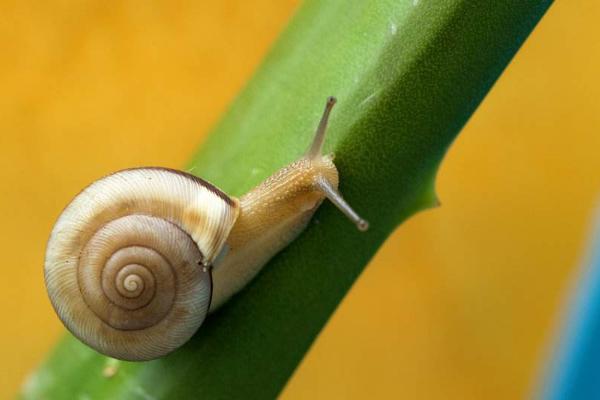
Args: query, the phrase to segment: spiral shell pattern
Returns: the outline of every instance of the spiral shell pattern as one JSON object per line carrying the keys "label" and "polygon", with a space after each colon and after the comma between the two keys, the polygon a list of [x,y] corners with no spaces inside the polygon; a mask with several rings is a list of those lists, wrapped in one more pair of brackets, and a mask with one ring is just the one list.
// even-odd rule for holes
{"label": "spiral shell pattern", "polygon": [[211,272],[208,268],[220,251],[238,215],[238,203],[204,181],[183,172],[159,168],[141,168],[121,171],[95,182],[79,194],[64,210],[54,227],[48,243],[45,264],[45,280],[51,302],[66,327],[78,338],[103,354],[126,360],[150,360],[164,355],[185,344],[202,323],[210,306],[212,288]]}

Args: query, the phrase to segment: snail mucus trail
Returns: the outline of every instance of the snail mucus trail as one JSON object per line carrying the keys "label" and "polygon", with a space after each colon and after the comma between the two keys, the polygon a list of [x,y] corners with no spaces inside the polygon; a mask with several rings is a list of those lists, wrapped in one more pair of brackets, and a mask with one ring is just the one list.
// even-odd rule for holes
{"label": "snail mucus trail", "polygon": [[327,198],[363,231],[369,226],[344,200],[338,191],[339,176],[331,155],[323,155],[322,150],[328,119],[336,99],[330,96],[311,145],[303,157],[280,170],[239,199],[227,195],[206,181],[185,172],[155,167],[127,169],[109,175],[93,183],[76,196],[60,215],[50,235],[45,258],[45,281],[52,305],[65,326],[79,339],[101,353],[120,359],[137,361],[154,359],[168,354],[188,341],[201,325],[208,313],[216,309],[251,280],[267,261],[299,235],[323,200]]}

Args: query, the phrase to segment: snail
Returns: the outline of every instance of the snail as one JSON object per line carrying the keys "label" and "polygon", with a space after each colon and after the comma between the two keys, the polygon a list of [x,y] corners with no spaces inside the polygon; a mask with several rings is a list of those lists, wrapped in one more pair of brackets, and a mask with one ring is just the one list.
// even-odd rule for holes
{"label": "snail", "polygon": [[331,155],[322,155],[322,149],[329,115],[336,99],[329,97],[312,143],[305,155],[277,172],[239,199],[227,195],[211,184],[186,172],[158,167],[125,169],[104,177],[88,186],[68,204],[53,227],[47,246],[44,269],[45,281],[50,300],[61,321],[73,335],[100,353],[123,360],[142,361],[162,357],[186,343],[202,324],[206,316],[243,288],[260,270],[264,264],[299,235],[323,200],[327,198],[363,231],[369,226],[344,200],[338,191],[338,173]]}

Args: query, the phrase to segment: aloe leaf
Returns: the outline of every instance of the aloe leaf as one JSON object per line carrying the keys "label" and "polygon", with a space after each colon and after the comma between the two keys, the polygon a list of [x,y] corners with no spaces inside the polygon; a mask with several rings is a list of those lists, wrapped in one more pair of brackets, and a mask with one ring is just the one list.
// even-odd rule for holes
{"label": "aloe leaf", "polygon": [[191,163],[189,169],[233,195],[240,195],[280,167],[300,156],[308,145],[328,95],[339,97],[332,117],[325,149],[335,153],[341,179],[341,190],[349,202],[372,223],[370,231],[360,234],[331,204],[323,204],[306,231],[294,243],[274,258],[251,284],[208,319],[189,344],[164,359],[143,363],[117,362],[97,354],[68,336],[24,386],[23,399],[101,398],[143,398],[162,399],[185,398],[274,398],[281,390],[307,350],[376,250],[402,221],[419,210],[438,204],[433,190],[436,170],[450,144],[550,4],[552,0],[514,0],[492,1],[460,0],[405,0],[383,1],[315,0],[305,2],[257,72]]}

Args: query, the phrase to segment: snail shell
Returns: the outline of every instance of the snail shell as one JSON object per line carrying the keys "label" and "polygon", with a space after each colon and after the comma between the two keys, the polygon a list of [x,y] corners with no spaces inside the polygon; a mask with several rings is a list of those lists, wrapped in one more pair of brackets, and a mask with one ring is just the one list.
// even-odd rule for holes
{"label": "snail shell", "polygon": [[147,360],[162,356],[181,346],[193,335],[204,320],[210,307],[212,288],[210,266],[222,248],[239,213],[239,203],[201,179],[182,172],[163,168],[141,168],[121,171],[95,182],[80,193],[64,210],[53,229],[48,243],[45,264],[45,279],[52,305],[65,325],[76,337],[102,353],[124,360]]}

